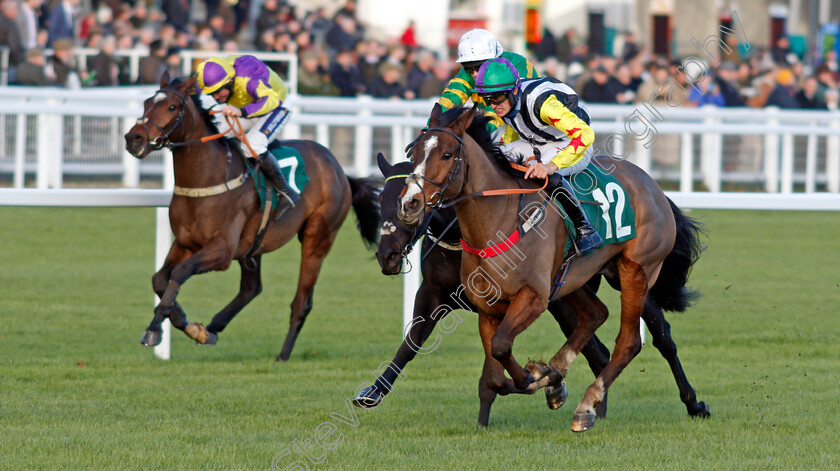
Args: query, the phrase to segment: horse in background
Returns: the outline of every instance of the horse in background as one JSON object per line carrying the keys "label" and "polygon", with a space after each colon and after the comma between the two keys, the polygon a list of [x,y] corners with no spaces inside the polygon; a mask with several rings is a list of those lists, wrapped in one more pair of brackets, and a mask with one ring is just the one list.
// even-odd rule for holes
{"label": "horse in background", "polygon": [[[280,221],[270,220],[261,238],[258,233],[264,218],[258,193],[251,181],[254,170],[237,153],[238,145],[224,140],[201,141],[203,137],[214,135],[219,131],[198,105],[195,95],[195,77],[170,79],[166,72],[161,79],[160,90],[144,102],[144,114],[125,136],[127,150],[138,159],[144,159],[151,151],[166,147],[172,148],[176,187],[207,194],[200,197],[174,193],[169,210],[170,222],[175,238],[163,265],[152,278],[153,289],[161,300],[141,341],[142,345],[153,346],[161,342],[161,322],[168,317],[173,325],[200,344],[213,345],[231,320],[262,291],[261,272],[262,255],[277,249],[296,236],[301,243],[300,273],[296,293],[292,302],[289,330],[277,360],[288,360],[295,342],[312,307],[313,290],[323,263],[352,204],[358,219],[361,236],[370,247],[378,240],[379,218],[377,191],[367,180],[348,178],[330,151],[316,142],[299,140],[282,141],[282,145],[296,149],[302,156],[309,181],[301,193],[301,202],[285,213]],[[240,290],[234,299],[213,317],[208,326],[190,322],[176,298],[182,286],[191,276],[211,271],[225,271],[235,259],[241,268]]]}

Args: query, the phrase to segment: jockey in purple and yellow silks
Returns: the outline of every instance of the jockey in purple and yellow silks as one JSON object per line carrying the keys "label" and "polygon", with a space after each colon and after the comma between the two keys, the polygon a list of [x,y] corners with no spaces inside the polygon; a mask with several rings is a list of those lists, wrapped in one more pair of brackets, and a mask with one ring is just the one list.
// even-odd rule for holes
{"label": "jockey in purple and yellow silks", "polygon": [[575,227],[577,248],[582,252],[602,244],[602,239],[589,223],[571,186],[565,178],[585,169],[593,158],[589,150],[594,141],[594,133],[590,126],[590,117],[573,89],[556,79],[551,77],[521,81],[516,67],[503,57],[486,61],[477,73],[475,90],[492,108],[508,127],[505,138],[506,145],[501,146],[502,153],[513,162],[530,166],[525,173],[525,178],[549,178],[546,191],[554,197],[564,195],[559,200]]}
{"label": "jockey in purple and yellow silks", "polygon": [[450,80],[443,92],[438,102],[444,112],[450,109],[463,105],[470,99],[494,118],[488,124],[488,129],[493,135],[503,124],[502,120],[494,114],[492,108],[474,92],[476,75],[480,66],[488,60],[501,57],[507,60],[514,65],[521,77],[529,79],[541,77],[533,66],[524,56],[511,52],[505,52],[499,42],[492,33],[484,29],[473,29],[464,34],[459,41],[457,63],[461,64],[462,68],[455,77]]}
{"label": "jockey in purple and yellow silks", "polygon": [[[201,102],[204,109],[210,109],[219,104],[227,104],[221,110],[223,115],[242,117],[243,129],[247,130],[246,137],[251,146],[259,156],[257,160],[260,167],[267,180],[287,198],[280,198],[280,204],[275,214],[275,220],[279,219],[290,207],[294,207],[300,200],[300,196],[292,190],[282,173],[276,159],[268,150],[268,145],[277,138],[289,119],[291,112],[282,105],[288,93],[288,88],[276,73],[254,56],[244,56],[212,57],[199,64],[197,71],[197,85],[203,93]],[[242,148],[244,155],[250,156],[250,152],[243,143]],[[215,102],[206,98],[210,94]],[[216,123],[224,122],[217,118]]]}

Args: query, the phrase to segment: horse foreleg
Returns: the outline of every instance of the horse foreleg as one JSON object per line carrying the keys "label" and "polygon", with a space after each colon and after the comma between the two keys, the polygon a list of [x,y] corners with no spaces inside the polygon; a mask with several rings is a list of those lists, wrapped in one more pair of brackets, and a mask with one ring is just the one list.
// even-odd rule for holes
{"label": "horse foreleg", "polygon": [[710,408],[702,401],[698,403],[695,391],[687,379],[677,354],[677,347],[671,335],[670,327],[661,308],[648,296],[642,317],[651,333],[652,343],[669,364],[680,392],[680,397],[686,406],[689,414],[694,417],[700,417],[705,418],[710,416]]}
{"label": "horse foreleg", "polygon": [[[174,266],[171,271],[168,282],[157,308],[165,312],[175,313],[177,319],[180,312],[182,318],[178,319],[178,323],[186,323],[186,317],[176,301],[177,294],[185,281],[194,275],[225,267],[230,263],[231,258],[230,251],[222,235],[217,235],[200,250]],[[207,332],[201,324],[187,323],[182,329],[187,335],[200,343],[205,343],[207,339]]]}
{"label": "horse foreleg", "polygon": [[[586,359],[593,374],[597,377],[609,361],[610,355],[610,351],[599,339],[597,335],[593,335],[589,341],[584,345],[580,352]],[[571,336],[578,324],[578,317],[577,312],[567,303],[559,300],[549,304],[548,309],[559,325],[567,338]],[[546,388],[546,394],[549,405],[552,409],[556,409],[555,394],[555,388]],[[596,408],[597,417],[602,418],[606,416],[607,405],[606,394],[602,401]]]}
{"label": "horse foreleg", "polygon": [[253,258],[253,264],[247,261],[239,260],[241,271],[240,290],[234,299],[218,313],[214,317],[206,329],[208,333],[208,338],[205,345],[215,345],[218,333],[222,332],[232,319],[251,301],[262,291],[261,276],[261,255],[258,255]]}
{"label": "horse foreleg", "polygon": [[424,281],[416,293],[412,322],[409,330],[392,361],[386,367],[384,371],[376,380],[374,384],[361,391],[353,401],[356,406],[364,408],[372,408],[378,406],[393,387],[394,383],[407,363],[411,361],[418,353],[430,353],[440,344],[442,337],[440,333],[431,347],[422,348],[438,321],[451,311],[442,309],[446,305],[442,303],[445,294],[440,287],[434,286]]}
{"label": "horse foreleg", "polygon": [[621,313],[620,328],[612,358],[592,385],[588,387],[574,414],[571,430],[578,432],[589,430],[594,426],[595,413],[594,408],[603,398],[609,387],[625,367],[641,351],[641,340],[639,331],[640,319],[643,312],[647,295],[648,282],[644,269],[638,264],[625,256],[619,262],[619,273],[622,289],[620,294],[621,306]]}
{"label": "horse foreleg", "polygon": [[335,240],[337,230],[331,231],[328,223],[323,216],[314,215],[307,224],[302,239],[300,272],[296,295],[291,304],[290,325],[288,333],[281,351],[275,360],[280,361],[288,361],[298,335],[312,307],[312,294],[324,260]]}
{"label": "horse foreleg", "polygon": [[517,389],[525,389],[532,383],[534,378],[515,359],[512,353],[512,349],[514,338],[536,320],[545,308],[544,302],[532,288],[526,286],[520,289],[511,301],[506,313],[491,340],[491,355],[504,366]]}
{"label": "horse foreleg", "polygon": [[[159,345],[162,339],[162,331],[161,324],[164,319],[170,318],[172,325],[181,330],[185,329],[187,322],[186,314],[177,302],[172,306],[166,307],[159,304],[155,309],[155,315],[141,339],[141,344],[151,347]],[[152,288],[159,298],[163,297],[169,282],[172,269],[179,263],[190,256],[192,253],[175,242],[171,246],[161,269],[152,276]]]}

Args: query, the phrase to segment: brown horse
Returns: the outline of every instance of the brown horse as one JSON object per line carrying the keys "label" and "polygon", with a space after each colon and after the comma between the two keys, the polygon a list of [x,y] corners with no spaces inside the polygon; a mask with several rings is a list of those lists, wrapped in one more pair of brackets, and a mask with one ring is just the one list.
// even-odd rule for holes
{"label": "brown horse", "polygon": [[[279,221],[270,221],[262,240],[254,244],[263,217],[258,196],[251,181],[251,170],[237,153],[238,144],[220,140],[202,142],[200,138],[217,133],[214,125],[198,106],[194,95],[196,78],[169,80],[168,72],[162,77],[159,91],[144,102],[144,115],[125,136],[127,151],[141,160],[151,151],[166,146],[173,149],[175,186],[213,194],[205,196],[191,196],[175,193],[170,204],[170,221],[175,238],[163,266],[152,278],[153,289],[161,299],[151,323],[141,340],[142,345],[153,346],[161,342],[161,322],[166,318],[200,344],[215,344],[218,335],[227,325],[262,289],[260,270],[262,254],[281,247],[296,235],[301,242],[301,263],[297,291],[291,305],[290,328],[277,360],[288,360],[297,337],[312,306],[313,290],[324,259],[332,246],[352,203],[359,221],[359,227],[365,242],[374,245],[378,235],[379,217],[376,191],[363,180],[349,179],[328,149],[312,141],[283,141],[283,145],[298,149],[304,160],[305,170],[310,179],[301,194],[302,200]],[[183,283],[193,275],[228,268],[233,260],[237,260],[241,268],[240,290],[236,297],[214,317],[208,326],[189,322],[176,297]]]}
{"label": "brown horse", "polygon": [[[629,162],[602,157],[596,160],[619,180],[635,213],[636,237],[621,243],[606,245],[574,261],[558,293],[578,314],[577,326],[563,346],[550,361],[548,374],[534,374],[534,367],[523,368],[512,355],[513,340],[543,312],[550,301],[554,277],[562,265],[567,234],[562,215],[557,211],[546,211],[538,232],[545,238],[528,233],[515,245],[524,261],[508,264],[466,253],[462,257],[461,277],[468,298],[479,311],[479,329],[485,351],[485,361],[480,389],[482,402],[496,394],[531,393],[533,389],[566,376],[569,366],[607,316],[607,308],[584,283],[599,273],[621,291],[621,324],[612,357],[585,393],[574,414],[572,431],[586,431],[594,426],[595,410],[616,378],[641,348],[639,323],[650,293],[653,301],[664,309],[684,310],[691,295],[684,286],[689,269],[698,254],[697,225],[683,223],[686,219],[645,172]],[[417,141],[413,151],[413,173],[400,196],[400,219],[410,226],[420,224],[427,210],[448,201],[454,204],[465,243],[473,247],[493,246],[522,226],[516,196],[478,197],[472,195],[488,189],[534,188],[534,184],[506,173],[497,148],[491,156],[465,132],[475,118],[475,108],[453,110],[442,116],[436,106],[430,120],[430,129]],[[686,251],[690,262],[684,263]],[[681,221],[678,235],[677,218]]]}

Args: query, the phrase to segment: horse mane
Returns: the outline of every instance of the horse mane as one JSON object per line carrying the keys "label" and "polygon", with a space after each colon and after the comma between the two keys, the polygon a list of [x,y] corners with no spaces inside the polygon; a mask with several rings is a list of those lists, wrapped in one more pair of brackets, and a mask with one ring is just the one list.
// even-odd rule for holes
{"label": "horse mane", "polygon": [[[204,122],[210,129],[215,130],[217,128],[210,115],[202,109],[199,99],[198,94],[191,90],[187,90],[186,96],[190,99],[199,111],[199,114],[202,118]],[[177,89],[186,81],[186,77],[174,77],[167,88]]]}
{"label": "horse mane", "polygon": [[[199,98],[199,93],[188,90],[186,96],[191,99],[198,111],[199,116],[201,117],[207,127],[215,133],[221,132],[217,125],[213,120],[211,116],[201,105]],[[175,77],[170,83],[167,88],[177,89],[186,81],[187,77]],[[223,140],[228,142],[228,146],[236,152],[239,152],[238,139],[231,137],[224,137]]]}
{"label": "horse mane", "polygon": [[[466,133],[482,148],[489,159],[498,169],[512,176],[519,178],[523,176],[522,172],[514,169],[510,166],[510,162],[503,154],[499,146],[494,142],[490,133],[487,129],[487,124],[493,120],[493,116],[483,112],[480,108],[476,110],[476,114]],[[446,127],[450,125],[464,113],[468,111],[469,107],[456,107],[445,112],[441,117],[438,125],[441,127]]]}

